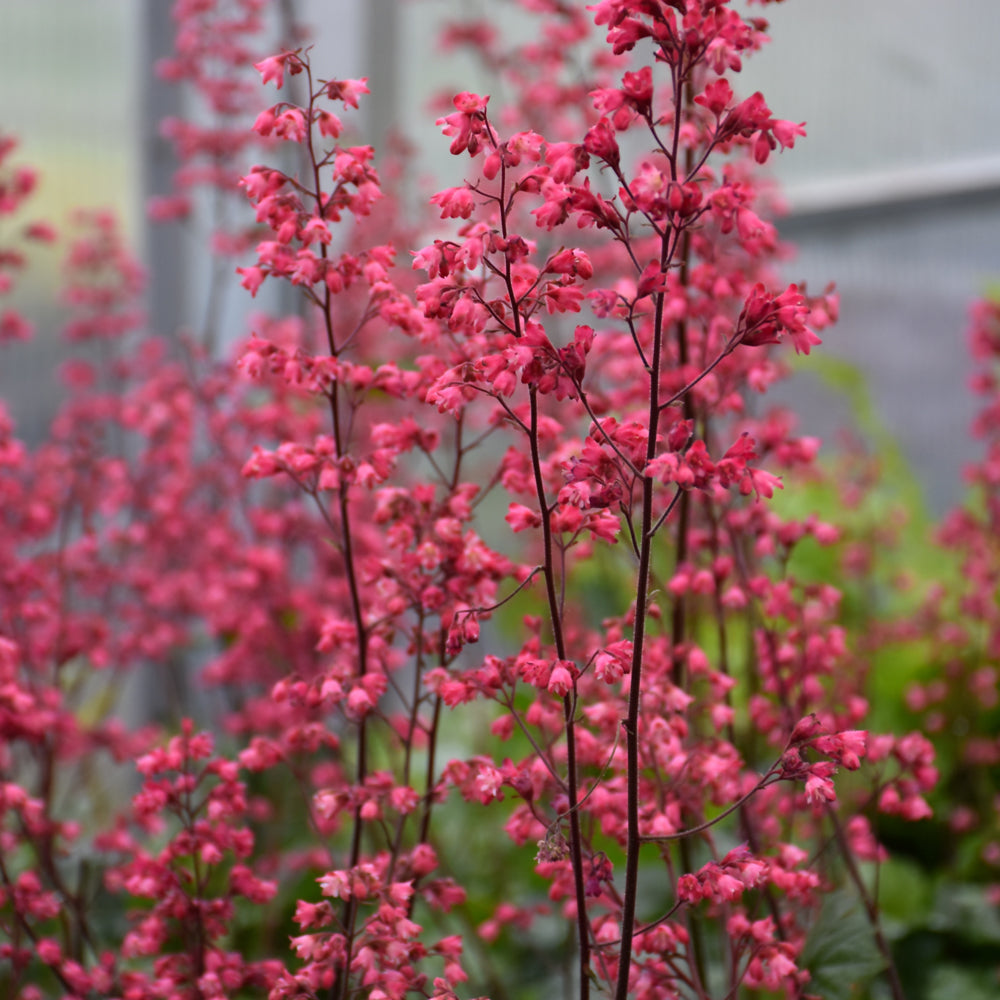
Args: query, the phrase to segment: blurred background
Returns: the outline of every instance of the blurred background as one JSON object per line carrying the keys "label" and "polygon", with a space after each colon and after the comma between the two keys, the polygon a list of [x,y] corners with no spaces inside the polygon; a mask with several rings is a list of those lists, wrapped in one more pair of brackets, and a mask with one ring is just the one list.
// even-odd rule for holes
{"label": "blurred background", "polygon": [[[840,359],[860,369],[879,418],[902,446],[935,512],[960,498],[962,465],[976,452],[966,433],[974,405],[968,393],[965,332],[968,304],[1000,281],[1000,66],[994,50],[1000,31],[1000,5],[994,0],[968,0],[945,6],[931,0],[797,0],[749,11],[770,18],[773,44],[748,61],[738,86],[744,94],[761,89],[777,117],[807,122],[808,138],[772,162],[790,210],[780,229],[799,249],[785,268],[787,280],[806,280],[815,292],[834,280],[841,292],[842,320],[782,393],[803,416],[803,430],[829,438],[854,417],[858,402],[828,388],[846,371],[821,359]],[[197,321],[210,268],[202,240],[176,226],[149,228],[143,206],[148,195],[169,191],[173,154],[156,129],[164,114],[185,113],[180,88],[167,86],[150,71],[157,59],[170,53],[173,41],[170,0],[0,0],[0,89],[5,101],[0,130],[21,138],[17,162],[41,167],[41,186],[28,214],[63,225],[76,206],[113,207],[151,276],[150,304],[153,326]],[[476,89],[478,68],[466,56],[442,58],[433,41],[441,20],[487,13],[519,32],[527,23],[495,0],[286,0],[316,33],[313,62],[324,76],[368,76],[373,94],[365,110],[366,138],[375,141],[390,128],[404,131],[416,145],[415,176],[449,170],[447,149],[426,106],[444,86]],[[51,410],[50,374],[56,354],[58,253],[37,250],[37,264],[18,292],[18,301],[37,321],[36,343],[5,352],[0,389],[19,398],[14,406],[23,437],[40,437]],[[237,318],[249,305],[234,279],[230,304]]]}

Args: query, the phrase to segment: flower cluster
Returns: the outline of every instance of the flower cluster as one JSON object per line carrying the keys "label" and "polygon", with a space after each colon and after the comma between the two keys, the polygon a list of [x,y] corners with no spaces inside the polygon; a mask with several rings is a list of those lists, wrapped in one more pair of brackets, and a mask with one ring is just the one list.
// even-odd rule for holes
{"label": "flower cluster", "polygon": [[[366,79],[319,79],[286,4],[264,0],[177,0],[177,52],[158,71],[207,100],[213,120],[166,124],[183,162],[175,193],[152,208],[165,221],[195,214],[191,191],[206,184],[242,205],[235,219],[217,218],[212,250],[238,262],[236,282],[263,303],[270,288],[291,290],[300,308],[254,318],[231,359],[211,357],[212,328],[197,343],[148,337],[141,308],[144,280],[108,215],[85,215],[67,261],[65,403],[44,446],[30,450],[0,413],[0,971],[17,996],[228,997],[457,1000],[460,991],[558,989],[528,981],[534,967],[566,967],[573,992],[661,1000],[757,990],[809,995],[811,938],[830,889],[848,885],[887,964],[892,958],[862,866],[886,859],[882,824],[927,820],[939,771],[926,736],[868,732],[867,672],[848,639],[842,591],[802,567],[841,545],[841,527],[815,514],[788,515],[775,500],[815,477],[818,441],[796,435],[793,414],[753,401],[785,373],[788,353],[809,354],[837,315],[837,297],[775,280],[780,247],[756,166],[804,135],[804,126],[776,118],[760,93],[740,101],[732,82],[767,27],[723,0],[520,2],[539,30],[518,47],[481,20],[448,25],[445,43],[470,47],[497,78],[496,95],[449,94],[437,123],[468,180],[432,195],[427,216],[407,222],[395,164],[354,139]],[[985,517],[949,521],[946,538],[968,553],[963,615],[993,628],[995,473],[993,453],[974,475],[988,497]],[[959,662],[943,599],[923,612],[985,705],[996,671]],[[7,165],[10,144],[0,142],[0,217],[20,209],[34,175]],[[908,695],[931,733],[943,693],[929,681]],[[531,959],[493,973],[474,935],[495,949],[517,948]],[[998,354],[994,311],[977,315],[978,354]],[[996,746],[979,733],[962,752],[994,766]],[[6,248],[0,255],[0,292],[23,259]],[[2,314],[0,340],[24,335],[22,319]],[[545,935],[565,921],[557,964]],[[996,405],[984,410],[982,430],[994,432]],[[273,23],[282,38],[256,52]]]}

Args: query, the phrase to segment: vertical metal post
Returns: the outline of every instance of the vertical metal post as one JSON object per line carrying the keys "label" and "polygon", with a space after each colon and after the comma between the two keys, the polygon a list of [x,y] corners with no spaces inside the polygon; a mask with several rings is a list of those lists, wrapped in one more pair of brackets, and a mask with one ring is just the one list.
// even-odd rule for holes
{"label": "vertical metal post", "polygon": [[[155,194],[168,194],[172,189],[173,172],[176,166],[170,145],[160,134],[159,127],[163,118],[181,113],[182,99],[178,88],[166,85],[155,76],[156,61],[170,54],[174,28],[171,16],[172,4],[163,0],[146,0],[142,5],[141,40],[144,55],[139,64],[145,71],[139,84],[142,88],[140,132],[141,138],[140,152],[143,202]],[[170,334],[182,323],[190,321],[190,307],[184,263],[183,233],[179,223],[153,223],[147,220],[142,228],[144,257],[148,271],[147,302],[149,329],[156,334]]]}
{"label": "vertical metal post", "polygon": [[398,118],[399,82],[399,19],[398,0],[369,0],[365,5],[364,39],[366,71],[370,77],[371,95],[367,103],[366,128],[368,141],[379,146],[390,132]]}

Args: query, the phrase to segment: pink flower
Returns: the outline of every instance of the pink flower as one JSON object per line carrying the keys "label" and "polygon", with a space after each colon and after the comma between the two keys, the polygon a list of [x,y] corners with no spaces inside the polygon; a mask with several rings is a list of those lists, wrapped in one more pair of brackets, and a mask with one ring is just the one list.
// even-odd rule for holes
{"label": "pink flower", "polygon": [[778,120],[772,120],[770,126],[772,133],[780,145],[784,148],[793,148],[796,137],[806,135],[804,123],[794,123],[790,121]]}
{"label": "pink flower", "polygon": [[44,243],[52,243],[56,240],[57,234],[55,229],[51,224],[44,222],[34,222],[24,228],[23,234],[26,239],[33,240]]}
{"label": "pink flower", "polygon": [[474,156],[482,147],[481,137],[485,135],[491,144],[495,144],[496,136],[486,123],[486,106],[490,97],[484,97],[468,92],[462,92],[453,99],[457,113],[438,119],[437,124],[442,127],[444,135],[454,137],[449,151],[454,155],[466,151]]}
{"label": "pink flower", "polygon": [[258,115],[252,126],[253,130],[265,137],[271,135],[274,130],[277,115],[274,107],[263,111]]}
{"label": "pink flower", "polygon": [[343,130],[343,126],[341,120],[335,115],[325,110],[321,109],[317,114],[315,120],[318,126],[321,135],[331,138],[338,138]]}
{"label": "pink flower", "polygon": [[367,78],[354,79],[332,80],[325,87],[327,97],[332,100],[340,100],[346,107],[359,108],[359,99],[361,95],[370,93],[367,83]]}
{"label": "pink flower", "polygon": [[560,697],[564,697],[572,691],[574,686],[574,678],[577,672],[575,665],[568,661],[557,661],[556,665],[551,670],[547,687],[548,691]]}
{"label": "pink flower", "polygon": [[820,762],[809,768],[805,786],[806,801],[812,804],[819,804],[836,801],[836,796],[834,786],[830,776],[833,772],[835,766],[828,762]]}
{"label": "pink flower", "polygon": [[263,269],[259,267],[241,267],[236,269],[236,272],[242,275],[243,279],[241,283],[244,288],[250,291],[254,297],[267,276],[267,272]]}
{"label": "pink flower", "polygon": [[11,309],[6,309],[0,316],[0,343],[18,340],[29,340],[33,333],[32,324],[18,311]]}
{"label": "pink flower", "polygon": [[469,218],[474,210],[475,204],[473,193],[465,186],[446,189],[433,195],[430,200],[434,204],[439,205],[441,212],[441,218]]}
{"label": "pink flower", "polygon": [[514,532],[522,531],[537,528],[541,523],[541,514],[519,503],[511,503],[505,519],[511,526]]}
{"label": "pink flower", "polygon": [[305,117],[302,111],[297,108],[289,108],[276,116],[273,125],[273,130],[276,135],[294,142],[301,142],[305,139],[308,129]]}
{"label": "pink flower", "polygon": [[694,102],[709,109],[715,117],[719,118],[733,100],[733,92],[726,78],[719,78],[708,83],[701,94],[694,97]]}
{"label": "pink flower", "polygon": [[370,695],[363,687],[356,687],[350,691],[346,701],[346,708],[350,716],[354,718],[361,718],[370,713],[374,708],[374,704]]}
{"label": "pink flower", "polygon": [[286,52],[279,55],[268,57],[258,63],[254,63],[254,68],[260,72],[264,85],[273,81],[279,90],[283,85],[284,79],[284,72],[286,68],[294,75],[302,72],[303,66],[296,53]]}
{"label": "pink flower", "polygon": [[583,145],[587,152],[613,166],[617,166],[620,162],[620,151],[615,131],[611,123],[606,117],[602,117],[586,134]]}

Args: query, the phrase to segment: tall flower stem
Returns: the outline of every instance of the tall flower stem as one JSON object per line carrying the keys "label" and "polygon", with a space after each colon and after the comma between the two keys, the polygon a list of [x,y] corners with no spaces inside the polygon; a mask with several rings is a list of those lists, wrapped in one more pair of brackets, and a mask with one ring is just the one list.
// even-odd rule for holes
{"label": "tall flower stem", "polygon": [[[576,699],[574,689],[563,697],[567,750],[567,785],[570,852],[573,870],[578,942],[579,994],[581,1000],[587,1000],[590,992],[590,932],[587,914],[583,867],[582,838],[578,806],[578,771],[574,722]],[[560,660],[566,659],[566,647],[562,624],[562,610],[558,595],[555,565],[553,556],[552,509],[547,500],[542,474],[538,442],[538,405],[536,389],[532,387],[530,393],[530,435],[531,460],[537,497],[540,505],[543,536],[545,587],[552,631],[557,655]]]}
{"label": "tall flower stem", "polygon": [[[639,735],[638,730],[641,696],[642,662],[649,597],[649,588],[652,556],[654,479],[646,473],[642,481],[642,503],[639,560],[636,583],[635,619],[629,683],[628,715],[626,720],[627,800],[626,812],[627,822],[626,867],[621,922],[621,940],[615,1000],[627,1000],[635,919],[640,849],[642,844],[639,827]],[[664,292],[656,295],[653,348],[649,376],[649,417],[646,456],[647,464],[655,456],[657,432],[660,412],[660,379],[663,361],[662,329],[663,325]],[[661,271],[665,271],[669,258],[669,241],[663,239],[660,259]]]}

